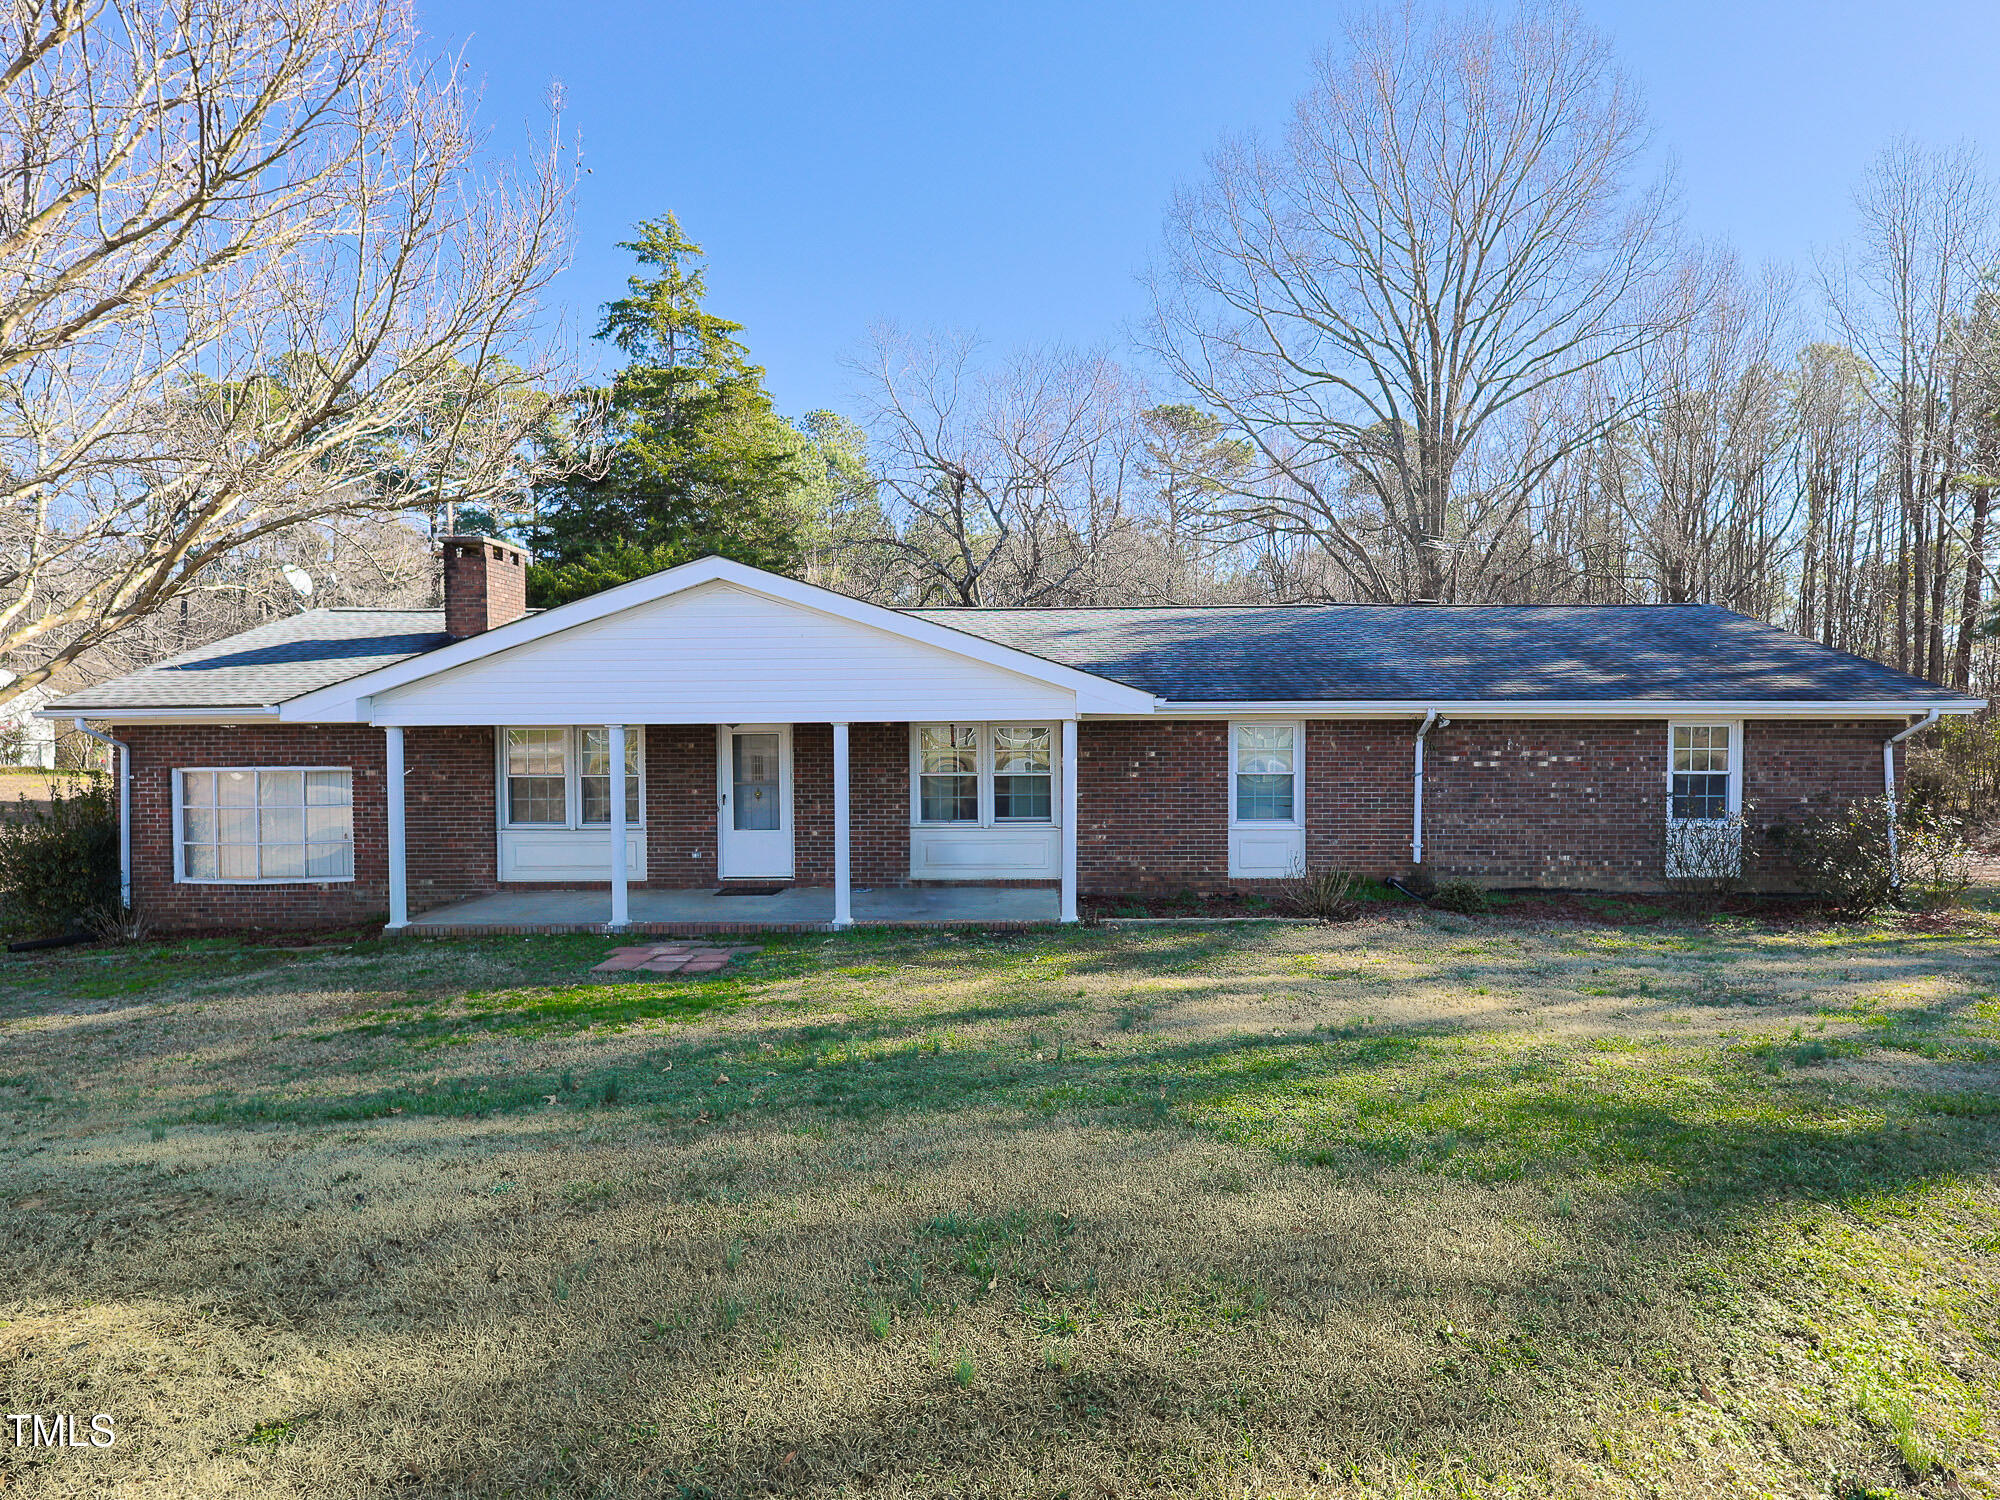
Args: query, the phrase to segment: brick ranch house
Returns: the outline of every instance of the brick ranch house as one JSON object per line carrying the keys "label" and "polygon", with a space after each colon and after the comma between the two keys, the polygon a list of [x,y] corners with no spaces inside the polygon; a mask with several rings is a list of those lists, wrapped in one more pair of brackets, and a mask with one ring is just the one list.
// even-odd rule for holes
{"label": "brick ranch house", "polygon": [[1498,886],[1638,889],[1659,882],[1671,825],[1720,821],[1751,806],[1765,820],[1893,791],[1898,741],[1913,728],[1982,704],[1713,606],[888,609],[712,557],[541,612],[525,610],[524,553],[489,537],[444,538],[444,610],[310,610],[50,703],[43,714],[88,721],[121,745],[125,878],[132,903],[161,931],[384,921],[390,928],[797,925],[926,919],[1075,920],[1079,894],[1218,891],[1331,865],[1385,877],[1425,868]]}

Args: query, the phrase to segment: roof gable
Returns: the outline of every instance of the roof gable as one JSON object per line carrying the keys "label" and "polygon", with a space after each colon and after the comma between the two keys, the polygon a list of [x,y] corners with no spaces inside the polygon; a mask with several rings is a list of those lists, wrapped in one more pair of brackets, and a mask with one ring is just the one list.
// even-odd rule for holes
{"label": "roof gable", "polygon": [[712,557],[551,609],[283,705],[282,718],[305,721],[362,713],[357,700],[368,697],[365,717],[381,723],[545,722],[734,722],[902,719],[920,715],[947,718],[1011,713],[1150,712],[1151,695],[975,635]]}

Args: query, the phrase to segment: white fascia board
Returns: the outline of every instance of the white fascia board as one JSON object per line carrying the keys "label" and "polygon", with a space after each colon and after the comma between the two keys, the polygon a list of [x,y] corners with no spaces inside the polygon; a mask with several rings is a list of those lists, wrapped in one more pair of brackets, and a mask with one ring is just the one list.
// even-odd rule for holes
{"label": "white fascia board", "polygon": [[[116,708],[38,710],[33,717],[68,722],[79,718],[115,724],[148,725],[231,725],[241,723],[280,723],[280,709],[275,706],[251,707],[232,707]],[[337,716],[312,722],[343,722]]]}
{"label": "white fascia board", "polygon": [[1932,700],[1864,701],[1818,700],[1753,701],[1735,700],[1482,700],[1470,701],[1362,700],[1194,702],[1161,701],[1151,717],[1192,718],[1225,718],[1269,715],[1329,719],[1421,719],[1434,708],[1441,717],[1504,719],[1675,719],[1697,717],[1752,719],[1795,718],[1836,718],[1901,719],[1935,710],[1946,715],[1969,715],[1985,707],[1985,699],[1949,697]]}
{"label": "white fascia board", "polygon": [[1150,714],[1156,701],[1152,694],[960,631],[724,559],[706,558],[609,589],[584,599],[533,614],[466,639],[281,704],[279,717],[288,722],[331,722],[340,710],[355,714],[367,698],[710,582],[722,582],[755,594],[910,639],[1077,694],[1078,712]]}

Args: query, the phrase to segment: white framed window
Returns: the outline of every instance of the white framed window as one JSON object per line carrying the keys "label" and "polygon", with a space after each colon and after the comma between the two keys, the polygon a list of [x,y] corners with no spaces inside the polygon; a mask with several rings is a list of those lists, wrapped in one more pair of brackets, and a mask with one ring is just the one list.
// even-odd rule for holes
{"label": "white framed window", "polygon": [[[503,728],[498,737],[502,825],[511,829],[608,827],[612,802],[609,729],[601,726],[520,726]],[[644,727],[626,726],[623,788],[626,825],[637,828],[644,825]]]}
{"label": "white framed window", "polygon": [[1741,802],[1743,737],[1741,721],[1670,722],[1668,752],[1666,875],[1671,878],[1736,874],[1741,868]]}
{"label": "white framed window", "polygon": [[912,819],[922,827],[986,827],[1053,824],[1056,799],[1056,725],[1045,723],[958,723],[912,725]]}
{"label": "white framed window", "polygon": [[1674,822],[1722,822],[1741,812],[1741,764],[1742,738],[1740,721],[1678,722],[1669,725],[1668,818]]}
{"label": "white framed window", "polygon": [[351,881],[354,877],[352,772],[349,767],[187,767],[174,770],[173,803],[177,883],[273,884]]}
{"label": "white framed window", "polygon": [[1233,721],[1230,726],[1230,821],[1233,826],[1303,826],[1304,809],[1304,725],[1298,722]]}

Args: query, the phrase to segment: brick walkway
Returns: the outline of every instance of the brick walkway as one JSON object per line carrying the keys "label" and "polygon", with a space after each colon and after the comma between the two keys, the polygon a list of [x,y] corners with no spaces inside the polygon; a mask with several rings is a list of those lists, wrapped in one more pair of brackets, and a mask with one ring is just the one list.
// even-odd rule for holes
{"label": "brick walkway", "polygon": [[734,959],[759,952],[755,947],[711,947],[677,943],[615,948],[606,960],[593,967],[591,973],[599,975],[638,974],[709,974],[718,972]]}

